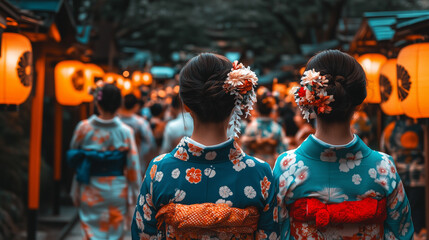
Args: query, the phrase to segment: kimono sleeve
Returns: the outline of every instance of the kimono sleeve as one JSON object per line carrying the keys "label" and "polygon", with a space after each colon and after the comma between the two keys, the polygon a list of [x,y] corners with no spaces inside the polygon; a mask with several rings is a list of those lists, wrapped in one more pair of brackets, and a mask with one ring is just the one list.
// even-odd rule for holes
{"label": "kimono sleeve", "polygon": [[278,227],[278,211],[276,197],[276,190],[272,173],[270,168],[268,164],[265,166],[268,168],[266,176],[260,181],[261,191],[262,195],[265,200],[265,207],[261,213],[260,211],[260,216],[258,225],[258,229],[256,235],[257,240],[261,239],[265,239],[274,240],[278,239],[279,228]]}
{"label": "kimono sleeve", "polygon": [[77,149],[81,146],[83,141],[87,135],[92,129],[92,128],[88,120],[84,120],[80,122],[79,122],[74,131],[71,142],[70,143],[70,149]]}
{"label": "kimono sleeve", "polygon": [[[388,196],[387,203],[387,218],[384,224],[384,229],[385,239],[389,240],[394,239],[404,240],[413,239],[414,232],[414,228],[413,223],[411,217],[411,211],[408,199],[405,193],[405,191],[401,180],[394,189],[392,193]],[[399,179],[399,176],[396,172],[396,179]]]}
{"label": "kimono sleeve", "polygon": [[135,210],[131,228],[132,240],[149,239],[155,239],[158,233],[157,226],[157,222],[155,217],[157,213],[152,200],[153,188],[153,181],[156,173],[157,165],[152,163],[147,170],[141,187],[140,192]]}
{"label": "kimono sleeve", "polygon": [[275,165],[273,172],[274,177],[275,181],[275,185],[277,190],[277,205],[279,216],[279,223],[280,239],[293,239],[290,233],[291,227],[290,225],[289,214],[287,207],[288,194],[291,190],[290,187],[293,183],[293,178],[288,175],[288,170],[289,166],[288,161],[293,164],[294,160],[289,160],[292,159],[294,154],[289,151],[288,152],[281,154],[278,158]]}

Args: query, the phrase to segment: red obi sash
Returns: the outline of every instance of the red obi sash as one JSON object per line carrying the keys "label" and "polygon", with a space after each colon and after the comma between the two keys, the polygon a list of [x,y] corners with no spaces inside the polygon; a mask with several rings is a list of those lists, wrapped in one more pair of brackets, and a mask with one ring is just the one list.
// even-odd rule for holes
{"label": "red obi sash", "polygon": [[383,223],[387,216],[386,198],[379,200],[368,198],[358,201],[347,201],[340,203],[325,204],[315,198],[301,198],[290,205],[290,214],[294,221],[304,222],[315,221],[317,228],[321,228],[326,226],[330,223],[366,223],[370,224],[375,223]]}

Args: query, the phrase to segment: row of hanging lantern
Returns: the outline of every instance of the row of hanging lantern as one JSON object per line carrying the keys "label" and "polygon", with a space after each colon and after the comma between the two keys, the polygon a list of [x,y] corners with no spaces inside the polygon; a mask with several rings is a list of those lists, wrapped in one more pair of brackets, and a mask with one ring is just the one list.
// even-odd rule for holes
{"label": "row of hanging lantern", "polygon": [[427,67],[429,63],[429,43],[416,43],[403,48],[399,53],[397,59],[388,59],[381,54],[374,53],[361,55],[357,60],[362,66],[366,73],[367,79],[367,97],[365,101],[368,103],[380,103],[381,108],[386,115],[399,115],[404,114],[412,118],[429,118],[429,68]]}
{"label": "row of hanging lantern", "polygon": [[126,95],[130,93],[139,92],[135,90],[142,85],[150,85],[152,82],[152,76],[148,73],[142,73],[138,71],[134,72],[132,79],[130,79],[116,73],[109,72],[105,73],[101,67],[91,63],[87,64],[74,60],[67,60],[58,63],[55,68],[55,89],[57,101],[62,105],[75,106],[85,102],[90,102],[94,99],[90,93],[90,89],[95,87],[97,81],[102,81],[111,84],[115,84],[121,91],[122,95]]}

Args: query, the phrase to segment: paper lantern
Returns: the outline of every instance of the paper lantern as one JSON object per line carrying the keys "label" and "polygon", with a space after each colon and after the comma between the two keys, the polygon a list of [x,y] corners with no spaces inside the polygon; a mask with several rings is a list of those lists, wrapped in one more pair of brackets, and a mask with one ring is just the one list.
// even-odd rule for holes
{"label": "paper lantern", "polygon": [[401,105],[406,115],[412,118],[429,118],[429,43],[418,43],[416,44],[410,45],[402,49],[399,53],[397,60],[397,73],[398,95],[401,102]]}
{"label": "paper lantern", "polygon": [[3,33],[1,40],[1,48],[0,65],[1,69],[0,74],[0,104],[8,104],[18,105],[24,102],[28,97],[32,89],[33,77],[33,62],[31,42],[24,36],[16,33]]}
{"label": "paper lantern", "polygon": [[111,84],[115,84],[118,78],[121,78],[121,75],[114,73],[109,72],[111,73],[106,73],[103,78],[104,82]]}
{"label": "paper lantern", "polygon": [[56,98],[59,104],[69,106],[75,106],[81,104],[88,94],[87,89],[85,89],[86,80],[85,79],[85,65],[79,61],[71,60],[67,60],[58,63],[55,67],[55,88]]}
{"label": "paper lantern", "polygon": [[100,80],[103,79],[104,72],[102,68],[94,64],[90,63],[86,64],[85,63],[85,68],[84,72],[85,76],[85,84],[84,88],[86,92],[84,97],[83,100],[85,102],[90,102],[93,100],[93,96],[90,93],[90,89],[94,87],[95,87],[95,83]]}
{"label": "paper lantern", "polygon": [[400,101],[398,97],[397,84],[396,66],[397,60],[395,59],[390,59],[385,62],[385,64],[381,67],[379,80],[381,101],[381,108],[385,114],[390,115],[398,115],[405,114],[400,104]]}
{"label": "paper lantern", "polygon": [[381,102],[379,82],[379,78],[381,66],[387,61],[387,58],[381,54],[373,53],[365,54],[359,57],[357,60],[361,65],[366,73],[367,83],[367,96],[364,102],[373,103],[379,103]]}
{"label": "paper lantern", "polygon": [[134,71],[131,78],[133,82],[134,86],[140,86],[142,83],[142,73],[139,71]]}
{"label": "paper lantern", "polygon": [[152,84],[153,78],[152,80],[152,75],[149,73],[146,72],[142,74],[142,83],[147,86]]}
{"label": "paper lantern", "polygon": [[122,85],[121,92],[123,96],[124,96],[133,92],[133,85],[131,80],[129,79],[125,79],[123,82],[123,87]]}

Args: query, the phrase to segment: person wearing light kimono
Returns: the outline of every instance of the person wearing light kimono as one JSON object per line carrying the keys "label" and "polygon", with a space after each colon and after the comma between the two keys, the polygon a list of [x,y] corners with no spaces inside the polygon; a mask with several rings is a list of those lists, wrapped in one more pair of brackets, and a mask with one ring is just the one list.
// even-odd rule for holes
{"label": "person wearing light kimono", "polygon": [[142,184],[132,224],[132,240],[152,239],[278,239],[277,213],[274,183],[271,168],[266,162],[245,154],[235,140],[227,137],[227,131],[230,121],[236,134],[241,123],[240,114],[247,113],[256,98],[254,88],[258,79],[251,70],[236,62],[232,63],[225,57],[209,53],[203,53],[191,59],[182,70],[180,76],[180,96],[186,109],[193,118],[194,126],[191,137],[184,137],[171,152],[156,157],[149,166]]}
{"label": "person wearing light kimono", "polygon": [[277,157],[281,153],[287,150],[286,136],[283,129],[280,124],[273,120],[271,116],[276,107],[276,101],[271,92],[266,87],[259,87],[257,94],[257,101],[256,105],[259,116],[248,124],[241,139],[244,151],[249,154],[265,161],[273,168]]}
{"label": "person wearing light kimono", "polygon": [[130,205],[134,205],[137,198],[139,186],[141,178],[139,157],[134,139],[133,130],[122,122],[115,114],[121,105],[121,92],[115,85],[106,84],[95,93],[95,103],[100,113],[80,122],[76,128],[70,145],[71,149],[68,153],[68,162],[76,168],[76,175],[72,195],[73,203],[77,206],[84,239],[99,240],[107,240],[122,239],[124,235],[125,217]]}
{"label": "person wearing light kimono", "polygon": [[326,50],[316,55],[307,62],[306,71],[301,79],[301,86],[296,89],[295,99],[306,119],[316,118],[316,133],[311,135],[296,149],[287,151],[278,157],[274,170],[274,174],[278,191],[278,204],[282,239],[405,239],[412,239],[414,231],[409,202],[405,193],[404,187],[391,156],[371,149],[356,135],[352,133],[350,123],[353,113],[366,97],[366,79],[364,71],[354,58],[337,50]]}

